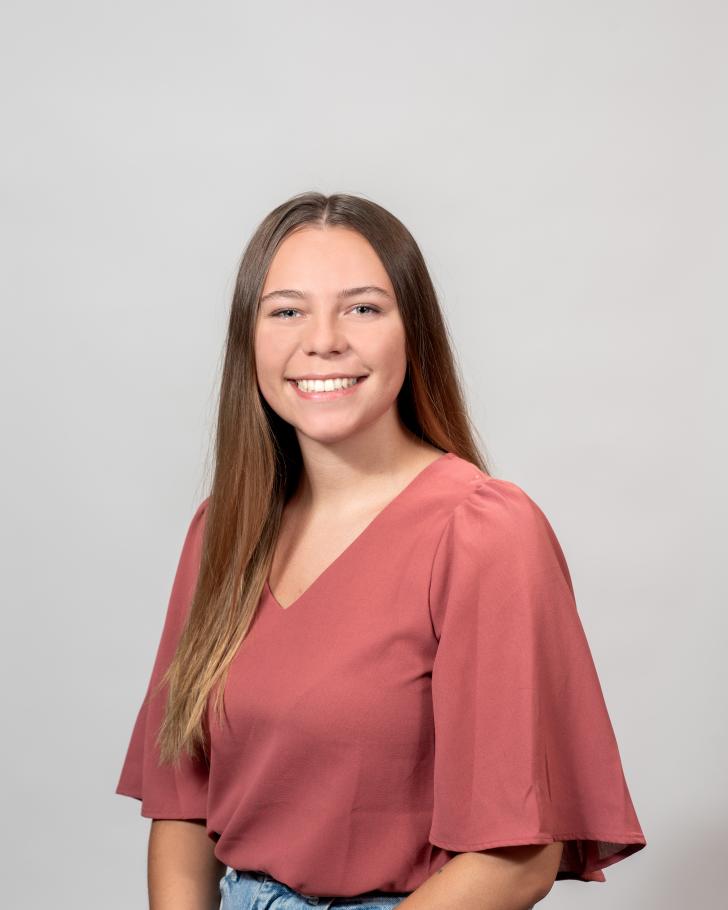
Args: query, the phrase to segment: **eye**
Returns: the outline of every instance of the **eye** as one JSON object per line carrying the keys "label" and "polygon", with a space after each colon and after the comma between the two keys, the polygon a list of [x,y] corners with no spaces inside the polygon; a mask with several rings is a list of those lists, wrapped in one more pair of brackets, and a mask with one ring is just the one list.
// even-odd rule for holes
{"label": "eye", "polygon": [[379,308],[369,305],[365,304],[355,305],[354,309],[359,309],[359,310],[363,309],[368,310],[372,312],[380,312]]}
{"label": "eye", "polygon": [[[269,315],[273,318],[280,318],[286,321],[291,317],[283,315],[299,312],[294,308],[286,308],[274,311]],[[374,313],[381,312],[379,308],[368,304],[355,305],[352,309],[357,310],[365,310]]]}

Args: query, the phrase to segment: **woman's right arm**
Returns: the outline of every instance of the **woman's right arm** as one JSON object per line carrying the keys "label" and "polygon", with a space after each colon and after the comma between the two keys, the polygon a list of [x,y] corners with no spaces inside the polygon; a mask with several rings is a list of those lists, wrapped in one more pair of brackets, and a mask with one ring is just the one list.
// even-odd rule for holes
{"label": "woman's right arm", "polygon": [[214,843],[209,837],[204,824],[192,821],[152,819],[148,847],[148,885],[150,910],[218,910],[220,903],[219,882],[227,867],[214,854]]}

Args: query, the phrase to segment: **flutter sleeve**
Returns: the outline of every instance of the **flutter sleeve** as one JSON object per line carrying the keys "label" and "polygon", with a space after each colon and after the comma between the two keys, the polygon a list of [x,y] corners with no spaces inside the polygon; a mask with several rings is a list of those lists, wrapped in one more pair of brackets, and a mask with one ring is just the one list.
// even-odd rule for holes
{"label": "flutter sleeve", "polygon": [[606,881],[602,869],[629,856],[646,845],[625,780],[618,747],[586,636],[576,606],[572,583],[562,549],[547,518],[533,500],[515,483],[488,476],[475,482],[471,492],[453,510],[437,546],[430,582],[430,611],[438,644],[431,677],[435,733],[434,797],[430,843],[460,853],[505,846],[565,842],[557,879]]}
{"label": "flutter sleeve", "polygon": [[160,764],[156,737],[162,722],[168,687],[164,685],[155,696],[153,690],[171,661],[184,625],[194,592],[200,565],[202,537],[208,498],[197,507],[186,534],[174,579],[160,641],[147,690],[137,715],[115,793],[141,800],[141,815],[149,818],[207,820],[208,765],[203,759],[194,759],[183,752],[178,765]]}

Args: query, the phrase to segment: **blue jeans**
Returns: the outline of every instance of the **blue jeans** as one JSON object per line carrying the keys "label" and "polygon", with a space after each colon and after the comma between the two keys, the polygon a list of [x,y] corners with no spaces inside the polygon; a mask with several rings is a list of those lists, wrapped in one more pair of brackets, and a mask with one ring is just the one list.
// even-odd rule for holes
{"label": "blue jeans", "polygon": [[356,897],[339,897],[308,895],[294,890],[266,873],[254,871],[239,871],[228,867],[224,876],[220,879],[219,886],[222,899],[219,910],[285,910],[309,910],[312,906],[322,910],[335,906],[339,910],[390,910],[403,901],[412,892],[396,892],[370,891]]}

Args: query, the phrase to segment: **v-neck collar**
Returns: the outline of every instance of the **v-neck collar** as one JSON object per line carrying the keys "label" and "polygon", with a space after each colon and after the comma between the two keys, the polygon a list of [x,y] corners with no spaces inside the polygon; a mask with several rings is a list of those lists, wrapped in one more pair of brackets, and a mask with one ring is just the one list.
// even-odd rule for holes
{"label": "v-neck collar", "polygon": [[272,591],[269,580],[270,572],[264,584],[264,593],[276,609],[282,613],[286,613],[290,610],[295,608],[312,593],[337,566],[343,560],[356,548],[384,516],[403,501],[413,490],[430,472],[437,465],[456,456],[453,452],[448,451],[433,460],[416,474],[413,479],[380,510],[354,539],[309,585],[299,596],[286,607],[281,605]]}

